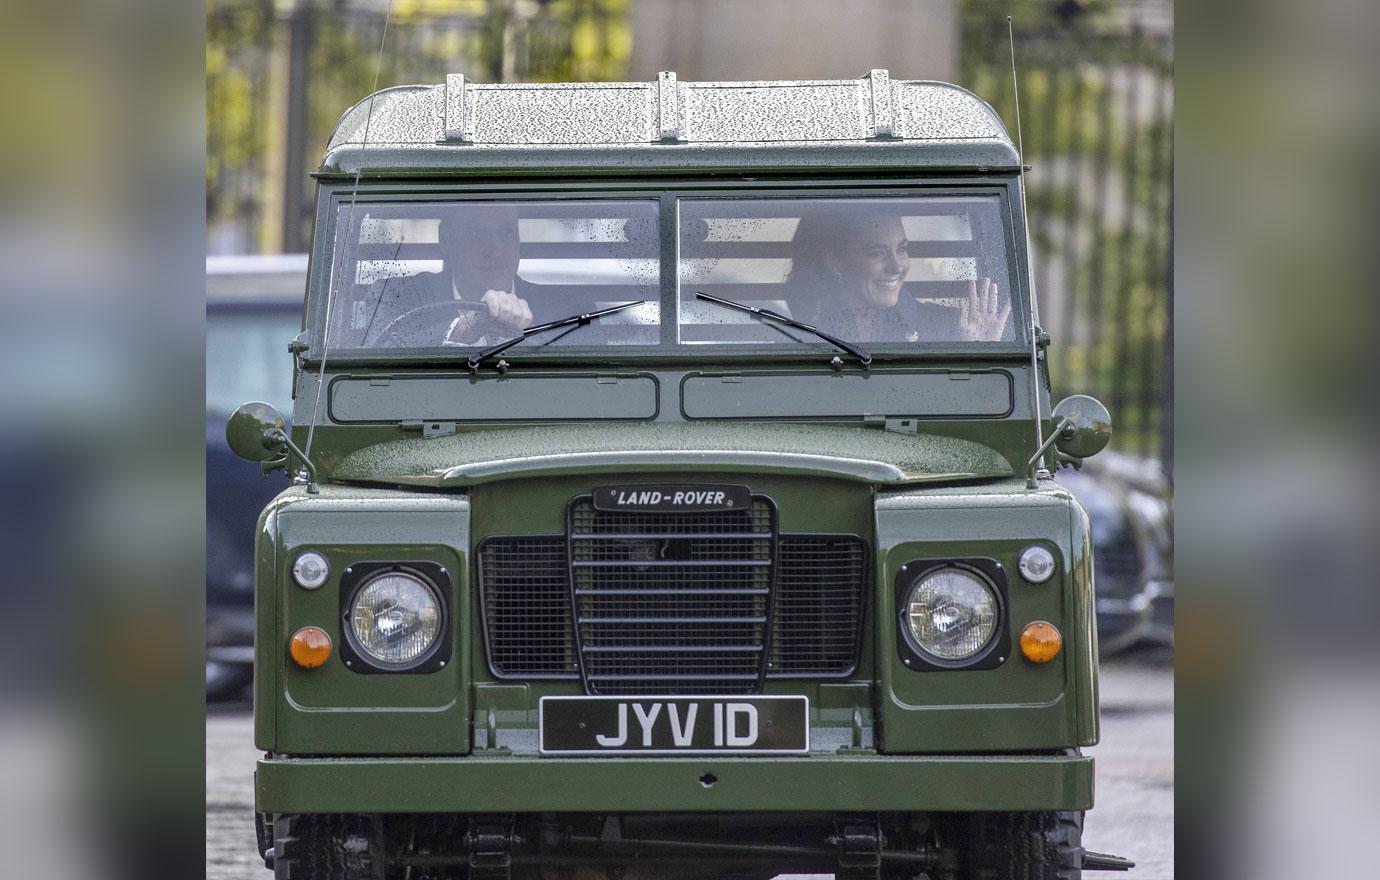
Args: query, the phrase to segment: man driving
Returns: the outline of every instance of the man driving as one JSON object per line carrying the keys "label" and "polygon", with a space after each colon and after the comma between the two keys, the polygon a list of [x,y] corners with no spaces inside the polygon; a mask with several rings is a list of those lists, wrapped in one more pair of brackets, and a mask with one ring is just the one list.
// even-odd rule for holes
{"label": "man driving", "polygon": [[516,294],[514,286],[519,263],[518,217],[512,207],[478,204],[456,207],[438,223],[438,245],[442,258],[442,270],[384,279],[373,285],[364,298],[369,315],[360,338],[365,347],[404,345],[474,344],[476,333],[486,324],[505,334],[530,327],[534,319],[528,302]]}

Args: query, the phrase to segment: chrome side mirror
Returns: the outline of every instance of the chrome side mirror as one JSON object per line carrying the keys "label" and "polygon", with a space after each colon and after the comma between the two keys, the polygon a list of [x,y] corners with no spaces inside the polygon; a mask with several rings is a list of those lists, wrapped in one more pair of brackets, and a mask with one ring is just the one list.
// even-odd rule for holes
{"label": "chrome side mirror", "polygon": [[[235,454],[248,461],[267,462],[286,458],[289,453],[295,455],[305,469],[307,476],[307,492],[314,494],[318,492],[315,468],[302,451],[293,443],[286,430],[286,420],[272,405],[261,402],[249,402],[237,408],[227,421],[226,434],[227,443]],[[277,468],[267,467],[266,473]]]}
{"label": "chrome side mirror", "polygon": [[242,405],[229,417],[226,428],[226,439],[231,450],[240,457],[249,461],[261,462],[282,458],[289,450],[284,442],[286,436],[286,422],[282,415],[271,405],[263,402],[251,402]]}
{"label": "chrome side mirror", "polygon": [[1095,398],[1085,395],[1073,395],[1063,400],[1055,407],[1053,414],[1056,425],[1056,448],[1061,453],[1072,458],[1083,459],[1096,454],[1106,447],[1112,435],[1111,417],[1105,406]]}

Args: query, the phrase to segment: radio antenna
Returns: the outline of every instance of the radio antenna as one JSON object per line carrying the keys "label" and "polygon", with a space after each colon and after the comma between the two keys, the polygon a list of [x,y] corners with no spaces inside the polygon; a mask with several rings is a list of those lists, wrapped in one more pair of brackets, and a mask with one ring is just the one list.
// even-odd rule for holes
{"label": "radio antenna", "polygon": [[1020,111],[1019,86],[1016,63],[1013,19],[1009,14],[1007,18],[1016,123],[1017,142],[1020,165],[1018,179],[1025,243],[1025,261],[1027,288],[1030,293],[1030,401],[1035,433],[1036,456],[1032,462],[1028,483],[1029,488],[1036,488],[1038,478],[1046,478],[1050,475],[1040,459],[1045,448],[1041,418],[1039,388],[1039,315],[1037,294],[1032,262],[1033,257],[1025,181],[1026,169]]}

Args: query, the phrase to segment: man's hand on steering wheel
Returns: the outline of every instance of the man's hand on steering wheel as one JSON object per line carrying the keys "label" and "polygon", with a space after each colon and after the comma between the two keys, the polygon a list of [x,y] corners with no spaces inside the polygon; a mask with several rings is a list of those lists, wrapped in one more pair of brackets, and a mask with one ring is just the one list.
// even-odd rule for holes
{"label": "man's hand on steering wheel", "polygon": [[408,310],[391,318],[386,325],[366,337],[365,347],[400,348],[482,344],[491,337],[501,337],[511,332],[505,325],[501,325],[490,315],[486,304],[456,300],[424,304]]}
{"label": "man's hand on steering wheel", "polygon": [[533,315],[527,302],[512,292],[490,289],[479,300],[488,306],[490,316],[499,323],[514,330],[523,330],[533,324]]}

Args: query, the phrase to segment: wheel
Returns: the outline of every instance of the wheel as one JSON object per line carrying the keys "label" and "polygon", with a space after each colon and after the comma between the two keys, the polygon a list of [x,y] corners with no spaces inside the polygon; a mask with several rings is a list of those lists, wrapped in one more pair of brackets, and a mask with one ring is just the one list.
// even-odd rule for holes
{"label": "wheel", "polygon": [[376,332],[370,334],[364,344],[369,348],[420,347],[438,347],[445,344],[460,345],[474,345],[491,344],[503,337],[497,323],[490,315],[486,303],[457,300],[422,305],[399,314]]}
{"label": "wheel", "polygon": [[968,853],[969,871],[964,875],[972,880],[1080,880],[1084,852],[1081,841],[1084,814],[1080,812],[1037,812],[976,814],[971,821]]}
{"label": "wheel", "polygon": [[277,814],[273,822],[273,867],[275,880],[384,880],[384,860],[382,823],[377,817],[363,816],[312,814]]}

